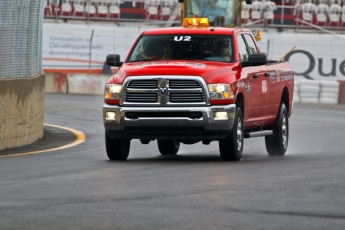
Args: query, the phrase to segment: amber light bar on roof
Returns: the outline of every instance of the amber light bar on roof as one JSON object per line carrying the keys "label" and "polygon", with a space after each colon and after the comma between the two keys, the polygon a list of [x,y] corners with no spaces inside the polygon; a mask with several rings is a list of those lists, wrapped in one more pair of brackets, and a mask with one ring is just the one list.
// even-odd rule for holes
{"label": "amber light bar on roof", "polygon": [[209,27],[209,25],[208,18],[185,18],[184,20],[183,27],[194,28],[192,27],[200,28],[205,27]]}

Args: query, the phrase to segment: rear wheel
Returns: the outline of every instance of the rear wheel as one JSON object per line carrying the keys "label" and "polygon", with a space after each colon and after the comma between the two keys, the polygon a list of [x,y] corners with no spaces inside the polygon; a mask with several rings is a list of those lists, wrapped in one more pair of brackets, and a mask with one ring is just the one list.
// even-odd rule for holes
{"label": "rear wheel", "polygon": [[130,149],[130,139],[121,139],[111,138],[107,132],[105,132],[105,142],[107,155],[110,160],[126,160],[128,157]]}
{"label": "rear wheel", "polygon": [[289,132],[288,112],[284,103],[282,103],[280,107],[278,115],[275,122],[272,127],[273,129],[273,135],[271,136],[265,136],[265,140],[266,148],[267,151],[270,156],[284,156],[288,146]]}
{"label": "rear wheel", "polygon": [[242,112],[240,108],[237,108],[234,122],[233,127],[230,134],[225,138],[219,140],[219,147],[221,158],[226,161],[239,161],[242,156],[243,148],[244,134],[243,121],[243,117]]}
{"label": "rear wheel", "polygon": [[176,155],[178,151],[180,146],[180,142],[175,140],[157,140],[158,146],[159,152],[160,150],[161,155]]}

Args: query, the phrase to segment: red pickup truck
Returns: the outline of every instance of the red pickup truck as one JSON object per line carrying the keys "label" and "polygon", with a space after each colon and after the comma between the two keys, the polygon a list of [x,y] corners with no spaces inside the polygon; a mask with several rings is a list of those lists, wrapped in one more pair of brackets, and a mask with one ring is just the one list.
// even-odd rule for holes
{"label": "red pickup truck", "polygon": [[103,113],[106,151],[110,160],[126,160],[129,154],[131,139],[139,139],[143,145],[157,139],[159,152],[163,155],[176,155],[181,144],[192,144],[200,142],[207,145],[212,141],[218,141],[221,159],[228,161],[238,161],[242,157],[244,138],[248,138],[264,136],[267,151],[269,155],[283,156],[287,150],[289,137],[289,119],[293,109],[294,75],[289,62],[268,62],[265,54],[261,53],[252,32],[248,29],[201,26],[192,26],[150,29],[140,34],[122,63],[118,54],[108,54],[107,65],[119,67],[118,72],[109,79],[105,86]]}

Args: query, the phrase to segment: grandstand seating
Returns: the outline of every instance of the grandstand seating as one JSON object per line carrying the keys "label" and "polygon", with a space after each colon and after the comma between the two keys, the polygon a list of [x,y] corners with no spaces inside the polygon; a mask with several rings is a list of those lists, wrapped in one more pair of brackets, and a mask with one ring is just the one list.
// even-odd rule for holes
{"label": "grandstand seating", "polygon": [[[321,26],[328,29],[344,29],[344,25],[341,24],[341,13],[342,5],[345,6],[345,1],[337,0],[326,1],[324,0],[318,0],[318,4],[314,4],[314,10],[310,10],[311,15],[309,20],[305,20],[303,16],[303,6],[308,5],[310,5],[310,3],[305,3],[301,4],[302,8],[302,12],[299,12],[299,16],[297,13],[296,17],[299,17],[303,20],[308,21],[313,24],[319,26]],[[301,13],[302,13],[302,17],[300,17]]]}
{"label": "grandstand seating", "polygon": [[[242,10],[242,17],[246,16],[246,24],[253,25],[275,27],[295,27],[312,28],[311,25],[320,26],[329,29],[343,30],[345,27],[345,0],[285,0],[282,6],[282,0],[270,1],[272,0],[253,0],[252,4],[246,4]],[[178,0],[78,0],[45,0],[45,19],[69,19],[115,21],[136,21],[140,22],[165,21],[171,20],[176,21],[180,19],[171,17],[175,9],[178,9]]]}
{"label": "grandstand seating", "polygon": [[335,3],[331,5],[329,9],[329,25],[332,25],[330,24],[335,23],[336,26],[338,26],[340,22],[340,20],[342,9],[340,5]]}
{"label": "grandstand seating", "polygon": [[[44,0],[45,4],[44,13],[45,19],[65,19],[84,20],[87,18],[91,20],[111,20],[132,21],[155,20],[168,20],[172,14],[172,13],[178,4],[178,0],[134,0],[130,1],[124,0]],[[172,19],[177,21],[178,19]]]}
{"label": "grandstand seating", "polygon": [[[97,16],[100,17],[108,17],[109,15],[110,9],[111,11],[111,6],[108,6],[108,1],[106,0],[101,0],[96,4],[97,12]],[[117,5],[117,9],[112,9],[112,12],[114,12],[114,14],[118,14],[120,13],[119,8],[119,1],[118,1],[114,3],[115,8]]]}
{"label": "grandstand seating", "polygon": [[255,21],[258,20],[262,19],[262,15],[264,7],[262,2],[257,0],[256,0],[254,1],[253,1],[250,7],[250,9],[249,7],[251,14],[250,12],[251,19]]}
{"label": "grandstand seating", "polygon": [[158,11],[159,3],[161,3],[157,0],[149,0],[145,2],[146,15],[147,15],[146,19],[158,19]]}
{"label": "grandstand seating", "polygon": [[341,26],[345,25],[345,5],[344,3],[342,10],[342,17],[340,18],[342,18],[341,22]]}
{"label": "grandstand seating", "polygon": [[275,2],[274,2],[270,0],[266,1],[267,0],[263,0],[263,6],[264,12],[263,17],[268,21],[273,21],[274,17],[274,12],[277,8]]}
{"label": "grandstand seating", "polygon": [[161,18],[162,20],[166,20],[169,19],[170,16],[173,11],[174,5],[174,1],[172,0],[164,0],[166,1],[161,1]]}
{"label": "grandstand seating", "polygon": [[85,6],[83,0],[75,0],[73,3],[73,8],[74,10],[73,15],[76,16],[74,15],[84,16],[85,14]]}
{"label": "grandstand seating", "polygon": [[48,0],[46,1],[45,2],[44,9],[44,13],[45,15],[49,15],[52,16],[53,14],[53,9],[51,4],[49,0]]}
{"label": "grandstand seating", "polygon": [[328,18],[327,14],[329,14],[329,6],[327,4],[321,3],[316,6],[316,16],[317,24],[323,23],[321,24],[325,25],[327,24]]}
{"label": "grandstand seating", "polygon": [[69,1],[70,0],[63,0],[61,4],[60,11],[61,13],[59,14],[63,15],[68,16],[72,15],[73,8]]}
{"label": "grandstand seating", "polygon": [[109,9],[108,18],[120,18],[120,12],[121,14],[120,5],[120,1],[118,0],[114,1],[109,5],[108,11]]}

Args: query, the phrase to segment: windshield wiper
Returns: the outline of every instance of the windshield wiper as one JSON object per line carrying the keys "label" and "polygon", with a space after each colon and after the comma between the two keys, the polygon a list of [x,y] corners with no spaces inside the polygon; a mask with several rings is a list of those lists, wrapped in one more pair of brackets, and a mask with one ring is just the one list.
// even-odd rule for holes
{"label": "windshield wiper", "polygon": [[129,61],[130,63],[135,62],[148,61],[152,61],[152,59],[140,59],[142,60],[137,60]]}
{"label": "windshield wiper", "polygon": [[189,57],[182,59],[184,60],[197,60],[202,61],[202,59],[198,58],[187,58]]}

